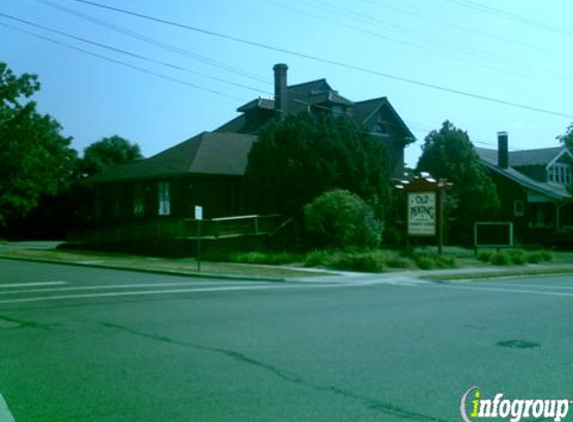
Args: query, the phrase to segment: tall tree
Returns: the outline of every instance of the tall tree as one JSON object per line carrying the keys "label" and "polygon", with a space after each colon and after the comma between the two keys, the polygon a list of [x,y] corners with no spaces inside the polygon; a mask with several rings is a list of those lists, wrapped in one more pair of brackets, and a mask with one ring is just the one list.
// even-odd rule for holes
{"label": "tall tree", "polygon": [[110,137],[105,137],[100,140],[93,143],[85,148],[81,166],[85,176],[92,176],[100,172],[111,165],[123,164],[133,162],[143,158],[138,143],[132,143],[126,139],[118,135],[114,135]]}
{"label": "tall tree", "polygon": [[417,172],[427,172],[436,178],[445,178],[454,184],[448,195],[457,208],[452,215],[457,218],[457,223],[452,226],[452,231],[458,236],[453,236],[454,240],[468,241],[474,221],[481,219],[491,219],[495,216],[500,206],[496,188],[481,162],[466,132],[456,127],[446,120],[439,131],[433,131],[427,135],[417,167]]}
{"label": "tall tree", "polygon": [[0,225],[5,225],[7,220],[23,217],[36,207],[42,195],[55,195],[69,184],[77,153],[70,147],[71,139],[61,135],[61,125],[49,115],[41,115],[36,110],[36,103],[29,99],[40,87],[37,76],[29,74],[15,75],[5,63],[0,62]]}
{"label": "tall tree", "polygon": [[561,142],[573,153],[573,123],[569,125],[564,134],[557,136],[557,139]]}
{"label": "tall tree", "polygon": [[380,217],[389,197],[389,172],[388,156],[384,145],[378,140],[372,137],[348,118],[304,112],[296,115],[291,115],[282,120],[274,120],[261,129],[257,140],[250,152],[246,175],[248,181],[257,187],[267,209],[281,212],[287,215],[301,215],[303,206],[325,191],[337,188],[345,189],[374,204]]}

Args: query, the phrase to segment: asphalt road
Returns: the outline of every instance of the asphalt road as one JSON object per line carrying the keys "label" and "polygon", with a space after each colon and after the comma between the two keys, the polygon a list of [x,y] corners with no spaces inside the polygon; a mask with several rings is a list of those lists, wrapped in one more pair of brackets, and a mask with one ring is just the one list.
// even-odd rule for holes
{"label": "asphalt road", "polygon": [[573,398],[573,328],[573,280],[570,276],[466,283],[438,283],[385,279],[358,279],[350,282],[274,283],[204,279],[0,260],[0,420],[23,422],[96,421],[115,422],[270,421],[460,421],[460,396],[475,384],[488,398],[501,391],[508,398]]}

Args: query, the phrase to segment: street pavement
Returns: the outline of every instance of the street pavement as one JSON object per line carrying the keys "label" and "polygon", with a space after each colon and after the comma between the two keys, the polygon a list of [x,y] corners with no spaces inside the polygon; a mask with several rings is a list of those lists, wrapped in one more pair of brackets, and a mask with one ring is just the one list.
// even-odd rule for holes
{"label": "street pavement", "polygon": [[281,282],[204,279],[16,261],[0,260],[0,422],[117,421],[436,421],[460,421],[460,399],[471,386],[479,386],[483,396],[492,397],[499,392],[510,398],[573,398],[572,359],[573,277],[567,276],[464,282],[430,282],[402,275],[353,277]]}

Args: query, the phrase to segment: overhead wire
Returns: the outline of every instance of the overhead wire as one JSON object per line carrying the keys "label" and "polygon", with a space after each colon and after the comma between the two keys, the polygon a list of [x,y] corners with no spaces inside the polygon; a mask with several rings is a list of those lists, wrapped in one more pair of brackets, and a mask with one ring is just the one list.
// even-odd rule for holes
{"label": "overhead wire", "polygon": [[475,1],[467,0],[443,0],[455,4],[474,10],[492,15],[539,29],[541,29],[562,35],[569,36],[573,36],[573,31],[568,30],[551,25],[531,19],[515,14],[503,11],[499,9],[487,6]]}
{"label": "overhead wire", "polygon": [[[274,0],[263,0],[279,7],[285,8],[322,20],[327,21],[364,33],[368,35],[398,43],[413,48],[446,57],[453,60],[464,62],[490,69],[537,81],[542,77],[545,82],[556,81],[571,88],[573,86],[568,76],[555,74],[554,69],[548,69],[513,60],[504,55],[500,55],[454,42],[450,39],[444,39],[431,34],[421,32],[405,27],[394,22],[388,22],[377,17],[368,15],[320,0],[297,0],[300,2],[315,8],[342,16],[377,28],[381,25],[391,29],[395,33],[399,33],[407,37],[420,39],[425,43],[432,43],[437,49],[399,39],[373,31],[351,25],[328,18],[323,12],[321,15],[311,14],[307,12]],[[475,60],[482,57],[486,62]]]}
{"label": "overhead wire", "polygon": [[155,59],[112,46],[94,41],[39,24],[0,12],[0,17],[8,19],[50,32],[88,44],[102,48],[135,58],[176,70],[200,76],[223,83],[264,94],[269,93],[254,87],[231,81],[226,80],[221,78],[201,73],[181,66]]}
{"label": "overhead wire", "polygon": [[225,71],[268,85],[273,85],[266,78],[251,72],[245,70],[190,51],[186,49],[167,43],[146,35],[106,21],[53,2],[49,0],[33,0],[38,3],[48,6],[57,10],[106,28],[123,34],[162,49],[179,54],[217,69]]}
{"label": "overhead wire", "polygon": [[480,94],[469,92],[432,83],[417,80],[375,70],[351,64],[312,55],[243,38],[229,35],[198,27],[152,16],[116,7],[101,4],[87,0],[69,0],[76,2],[85,4],[100,8],[105,9],[159,23],[226,40],[267,50],[278,52],[297,57],[342,68],[389,79],[434,90],[445,92],[469,98],[527,110],[569,119],[573,119],[573,114],[555,111]]}
{"label": "overhead wire", "polygon": [[223,92],[208,88],[186,81],[167,75],[147,69],[119,60],[71,45],[54,39],[37,33],[13,26],[4,22],[0,22],[0,26],[6,27],[12,30],[27,34],[36,38],[79,52],[113,63],[144,73],[151,75],[180,84],[184,85],[220,96],[240,101],[246,101],[245,99]]}
{"label": "overhead wire", "polygon": [[501,36],[499,34],[495,34],[466,26],[458,25],[448,21],[434,18],[423,14],[414,12],[400,8],[395,5],[389,5],[385,3],[373,0],[360,0],[361,2],[396,12],[404,15],[411,16],[417,19],[433,23],[437,25],[450,27],[456,30],[503,42],[517,46],[538,51],[558,53],[554,50],[550,49],[545,46],[539,46],[524,42],[520,40]]}

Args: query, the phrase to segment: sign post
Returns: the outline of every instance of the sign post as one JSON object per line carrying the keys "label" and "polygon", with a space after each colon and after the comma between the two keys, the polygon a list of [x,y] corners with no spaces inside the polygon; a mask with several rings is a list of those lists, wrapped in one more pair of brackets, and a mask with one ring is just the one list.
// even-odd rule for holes
{"label": "sign post", "polygon": [[437,237],[438,251],[440,255],[443,253],[443,242],[444,218],[443,214],[445,199],[445,190],[450,188],[453,185],[444,179],[437,181],[428,174],[423,174],[420,176],[416,176],[411,182],[403,182],[396,188],[404,190],[407,194],[407,236]]}
{"label": "sign post", "polygon": [[195,218],[197,225],[197,251],[196,253],[197,271],[201,273],[201,222],[203,219],[203,210],[202,206],[195,206],[194,210]]}

